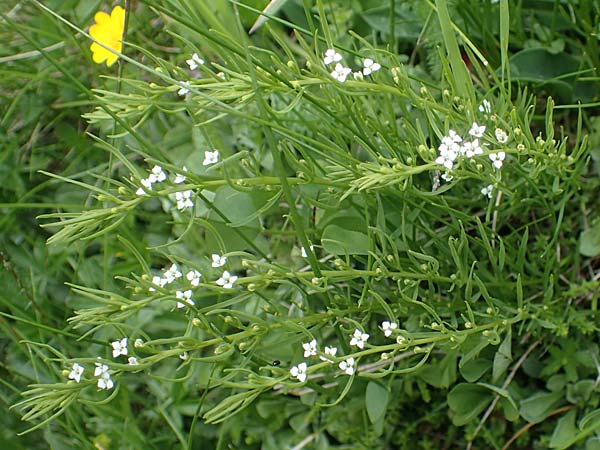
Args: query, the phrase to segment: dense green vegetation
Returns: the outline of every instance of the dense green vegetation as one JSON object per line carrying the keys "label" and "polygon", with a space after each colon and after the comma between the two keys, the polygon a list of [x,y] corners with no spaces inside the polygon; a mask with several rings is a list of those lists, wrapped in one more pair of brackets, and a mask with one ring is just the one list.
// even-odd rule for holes
{"label": "dense green vegetation", "polygon": [[[0,371],[2,406],[0,444],[9,449],[462,449],[600,449],[600,358],[597,306],[600,289],[600,7],[596,0],[291,0],[274,2],[266,21],[257,22],[266,0],[144,0],[112,4],[93,0],[34,0],[0,5],[0,286]],[[124,44],[114,65],[110,51],[124,28]]]}

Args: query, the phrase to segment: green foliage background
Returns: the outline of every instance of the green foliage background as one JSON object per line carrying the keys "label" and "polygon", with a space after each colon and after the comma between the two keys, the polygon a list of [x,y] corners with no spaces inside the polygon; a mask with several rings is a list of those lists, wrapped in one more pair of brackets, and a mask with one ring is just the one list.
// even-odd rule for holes
{"label": "green foliage background", "polygon": [[[0,430],[1,448],[200,448],[281,449],[600,448],[598,319],[600,218],[599,26],[600,8],[596,1],[499,1],[289,0],[256,34],[247,34],[266,1],[132,1],[123,59],[111,69],[92,64],[86,32],[96,11],[113,6],[97,1],[8,2],[0,6],[0,254],[0,377],[3,408]],[[474,120],[486,122],[490,143],[496,126],[510,132],[502,172],[493,169],[488,158],[456,168],[453,181],[432,192],[440,167],[434,162],[440,140],[451,128],[464,135]],[[149,292],[152,276],[172,263],[203,272],[202,286],[193,292],[197,307],[174,311],[174,289]],[[111,363],[117,388],[112,392],[97,391],[90,373],[97,355],[110,362],[110,342],[123,336],[144,339],[146,346],[130,350],[143,362],[139,369]],[[305,386],[289,376],[289,369],[303,360],[301,344],[313,338],[357,359],[357,376],[341,376],[336,366],[313,359]],[[134,195],[140,181],[158,163],[171,175],[190,168],[185,186],[197,195],[194,214],[176,211],[170,196],[183,188],[168,181],[146,198]],[[384,66],[373,78],[336,84],[321,61],[325,49],[335,46],[353,67],[369,56]],[[228,254],[228,270],[241,276],[233,291],[223,290],[213,283],[221,273],[209,265],[211,253]],[[67,383],[65,373],[75,361],[85,363],[89,384]],[[356,327],[372,335],[364,351],[356,351],[347,344]],[[196,51],[207,61],[199,77],[187,70],[185,60]],[[201,164],[205,150],[220,149],[222,161],[209,169]],[[400,330],[387,340],[379,327],[383,320],[396,320]],[[176,94],[184,79],[193,83],[185,100]],[[489,117],[477,109],[485,98],[494,108]],[[496,189],[490,201],[479,193],[489,183]],[[315,244],[305,260],[299,250]]]}

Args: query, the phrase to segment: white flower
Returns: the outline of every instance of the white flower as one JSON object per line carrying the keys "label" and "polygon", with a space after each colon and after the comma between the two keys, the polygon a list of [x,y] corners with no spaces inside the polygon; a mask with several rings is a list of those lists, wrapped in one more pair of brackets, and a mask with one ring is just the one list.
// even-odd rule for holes
{"label": "white flower", "polygon": [[197,53],[194,53],[191,58],[192,59],[187,59],[186,62],[191,70],[196,70],[199,66],[204,64],[205,62],[204,60],[199,57]]}
{"label": "white flower", "polygon": [[196,305],[192,299],[192,290],[187,290],[185,291],[176,291],[176,298],[182,300],[182,302],[177,302],[177,308],[181,308],[185,307],[185,304],[192,306]]}
{"label": "white flower", "polygon": [[135,195],[141,196],[146,194],[146,193],[143,188],[142,189],[141,187],[137,189],[135,193],[137,194]]}
{"label": "white flower", "polygon": [[99,362],[94,363],[96,366],[94,376],[98,377],[97,385],[99,389],[104,389],[109,390],[113,388],[114,384],[110,377],[109,370],[108,366]]}
{"label": "white flower", "polygon": [[495,136],[498,142],[501,143],[505,143],[508,141],[508,137],[507,133],[503,130],[499,128],[496,128],[495,131]]}
{"label": "white flower", "polygon": [[[308,256],[305,248],[303,247],[301,247],[301,256],[305,258],[309,257]],[[314,249],[314,247],[311,243],[310,248],[311,251],[315,250]]]}
{"label": "white flower", "polygon": [[81,377],[84,371],[84,367],[83,367],[77,363],[74,363],[71,371],[68,375],[68,378],[74,380],[78,383],[80,383]]}
{"label": "white flower", "polygon": [[[326,346],[324,349],[324,354],[330,356],[335,357],[335,356],[337,352],[337,347],[330,347]],[[323,361],[327,361],[331,363],[334,362],[325,356],[321,355],[320,358]]]}
{"label": "white flower", "polygon": [[367,76],[381,69],[381,65],[375,62],[371,59],[370,58],[366,58],[363,62],[363,69],[362,71],[363,75]]}
{"label": "white flower", "polygon": [[306,343],[301,344],[304,350],[304,357],[306,358],[308,357],[317,355],[317,342],[315,338],[311,341]]}
{"label": "white flower", "polygon": [[441,177],[444,181],[449,182],[453,180],[453,177],[450,173],[446,172],[445,173],[441,175]]}
{"label": "white flower", "polygon": [[305,381],[307,376],[306,371],[307,373],[307,364],[303,362],[295,366],[290,369],[290,374],[301,382]]}
{"label": "white flower", "polygon": [[[447,141],[448,142],[454,142],[459,143],[457,142],[462,142],[462,139],[454,130],[450,129],[447,136],[446,135]],[[441,140],[444,141],[444,140],[445,139]]]}
{"label": "white flower", "polygon": [[128,340],[126,337],[120,340],[115,341],[111,343],[113,349],[112,353],[114,358],[118,357],[120,355],[126,355],[128,354],[127,343],[128,345]]}
{"label": "white flower", "polygon": [[128,358],[128,364],[133,366],[138,365],[139,365],[139,363],[136,357],[132,356]]}
{"label": "white flower", "polygon": [[220,151],[217,150],[213,151],[205,151],[205,157],[203,163],[204,167],[205,166],[213,164],[218,163],[219,159],[219,152]]}
{"label": "white flower", "polygon": [[185,361],[189,359],[189,354],[186,352],[182,352],[179,356],[180,359],[184,361]]}
{"label": "white flower", "polygon": [[194,206],[194,202],[190,199],[193,194],[193,190],[187,190],[182,192],[176,192],[175,197],[177,204],[177,208],[182,211],[188,208],[192,208]]}
{"label": "white flower", "polygon": [[325,53],[324,62],[325,66],[333,63],[334,62],[338,62],[342,60],[342,55],[336,52],[335,49],[327,49]]}
{"label": "white flower", "polygon": [[488,114],[492,113],[491,112],[491,105],[489,101],[487,100],[483,100],[482,104],[478,108],[480,112]]}
{"label": "white flower", "polygon": [[184,96],[188,94],[189,93],[190,83],[188,82],[180,81],[180,83],[182,86],[177,92],[179,96]]}
{"label": "white flower", "polygon": [[480,192],[481,192],[481,194],[490,198],[492,197],[493,187],[491,184],[487,186],[482,188]]}
{"label": "white flower", "polygon": [[385,336],[387,337],[391,336],[394,330],[398,327],[397,323],[388,321],[384,321],[381,325]]}
{"label": "white flower", "polygon": [[195,286],[199,286],[201,276],[202,276],[200,272],[196,270],[191,270],[193,271],[189,271],[186,275],[187,280],[190,281],[191,285]]}
{"label": "white flower", "polygon": [[486,125],[479,125],[475,122],[473,122],[472,126],[468,133],[472,136],[480,138],[481,137],[482,137],[486,129]]}
{"label": "white flower", "polygon": [[334,70],[331,72],[331,76],[335,79],[340,82],[345,82],[347,76],[353,71],[349,68],[345,67],[341,64],[337,63]]}
{"label": "white flower", "polygon": [[339,368],[345,373],[350,376],[354,374],[355,368],[354,370],[354,365],[355,361],[353,357],[349,358],[339,363]]}
{"label": "white flower", "polygon": [[[180,184],[186,181],[186,176],[182,174],[176,174],[174,181],[175,184]],[[184,171],[182,172],[187,172],[188,170],[186,166],[183,166],[182,170]]]}
{"label": "white flower", "polygon": [[215,268],[221,267],[225,265],[227,260],[227,256],[221,256],[217,254],[213,254],[211,255],[212,261],[212,267]]}
{"label": "white flower", "polygon": [[164,180],[166,179],[166,175],[163,170],[161,166],[157,165],[155,165],[152,169],[149,179],[153,182],[152,183],[165,181]]}
{"label": "white flower", "polygon": [[216,282],[216,284],[223,287],[223,288],[230,289],[234,286],[233,285],[238,278],[237,276],[232,276],[228,271],[224,271],[222,275]]}
{"label": "white flower", "polygon": [[498,170],[502,167],[504,159],[505,159],[505,152],[501,151],[501,152],[489,154],[489,157],[493,164]]}
{"label": "white flower", "polygon": [[171,266],[164,274],[164,283],[165,285],[171,283],[176,279],[182,277],[182,273],[179,270],[177,264],[173,263]]}
{"label": "white flower", "polygon": [[365,344],[370,336],[369,334],[361,332],[359,329],[355,329],[355,331],[350,342],[350,346],[355,346],[361,349],[363,349]]}
{"label": "white flower", "polygon": [[480,144],[478,139],[476,139],[472,142],[470,142],[466,141],[461,148],[461,150],[468,158],[472,158],[473,156],[483,154],[483,149]]}

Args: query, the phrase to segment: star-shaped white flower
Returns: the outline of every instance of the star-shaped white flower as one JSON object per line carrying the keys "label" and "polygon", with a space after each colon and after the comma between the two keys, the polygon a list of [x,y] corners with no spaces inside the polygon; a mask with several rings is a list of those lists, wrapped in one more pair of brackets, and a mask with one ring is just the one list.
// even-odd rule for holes
{"label": "star-shaped white flower", "polygon": [[317,343],[316,339],[314,339],[309,342],[301,344],[304,350],[304,357],[306,358],[317,355]]}
{"label": "star-shaped white flower", "polygon": [[205,151],[205,157],[203,162],[203,166],[206,166],[214,164],[219,162],[219,153],[218,149],[213,151]]}
{"label": "star-shaped white flower", "polygon": [[472,158],[473,156],[483,154],[483,149],[480,144],[478,139],[473,140],[475,141],[470,142],[466,141],[461,148],[462,153],[469,158]]}
{"label": "star-shaped white flower", "polygon": [[339,368],[346,374],[350,376],[354,374],[355,369],[354,367],[355,361],[353,357],[349,358],[339,363]]}
{"label": "star-shaped white flower", "polygon": [[216,282],[216,284],[223,287],[223,288],[230,289],[234,286],[233,285],[238,278],[238,276],[231,275],[228,271],[224,271],[222,275]]}
{"label": "star-shaped white flower", "polygon": [[175,197],[177,205],[177,207],[181,212],[188,208],[191,208],[195,205],[191,198],[193,194],[193,190],[187,190],[185,191],[175,193]]}
{"label": "star-shaped white flower", "polygon": [[77,382],[78,383],[80,383],[81,377],[84,371],[84,367],[83,367],[77,363],[74,363],[70,372],[68,376],[68,378]]}
{"label": "star-shaped white flower", "polygon": [[222,256],[218,254],[212,254],[211,256],[212,262],[211,264],[213,268],[216,268],[221,267],[225,265],[227,261],[227,257],[226,256]]}
{"label": "star-shaped white flower", "polygon": [[126,337],[120,340],[115,341],[111,343],[113,349],[112,352],[114,358],[118,357],[120,355],[127,355],[128,353],[127,345],[128,343],[128,338]]}
{"label": "star-shaped white flower", "polygon": [[489,157],[493,164],[495,168],[499,169],[503,166],[503,162],[506,156],[505,152],[501,151],[497,153],[493,153],[489,154]]}
{"label": "star-shaped white flower", "polygon": [[108,365],[103,364],[99,362],[94,363],[96,366],[94,376],[98,377],[97,385],[99,389],[104,389],[109,390],[113,388],[114,384],[110,376],[109,369]]}
{"label": "star-shaped white flower", "polygon": [[397,329],[398,326],[397,323],[388,321],[384,321],[381,325],[385,336],[388,337],[392,335],[393,331]]}
{"label": "star-shaped white flower", "polygon": [[182,85],[177,92],[179,96],[185,96],[189,93],[190,83],[188,82],[180,81],[181,86]]}
{"label": "star-shaped white flower", "polygon": [[[330,357],[335,357],[335,356],[337,352],[337,347],[331,347],[325,346],[324,351],[325,355],[332,356]],[[325,356],[321,355],[320,358],[322,361],[326,361],[332,363],[333,363],[333,361]]]}
{"label": "star-shaped white flower", "polygon": [[205,62],[204,60],[199,57],[197,53],[194,53],[191,58],[186,60],[186,61],[191,71],[196,70],[199,66],[204,64]]}
{"label": "star-shaped white flower", "polygon": [[361,349],[363,349],[365,344],[370,336],[369,334],[363,332],[358,329],[355,329],[355,331],[352,337],[350,342],[350,346],[355,346]]}
{"label": "star-shaped white flower", "polygon": [[479,125],[475,122],[473,122],[472,126],[468,133],[472,136],[480,138],[481,137],[482,137],[486,129],[486,125]]}
{"label": "star-shaped white flower", "polygon": [[[176,174],[174,181],[175,184],[180,184],[185,182],[186,180],[186,176],[183,174]],[[182,170],[183,172],[187,172],[188,170],[186,166],[183,166]]]}
{"label": "star-shaped white flower", "polygon": [[164,272],[164,275],[165,285],[171,283],[176,279],[182,277],[182,273],[179,270],[177,264],[173,263],[171,266],[168,270]]}
{"label": "star-shaped white flower", "polygon": [[308,366],[304,361],[296,366],[293,366],[290,370],[290,374],[301,382],[305,381],[307,377],[307,370]]}
{"label": "star-shaped white flower", "polygon": [[492,197],[493,187],[494,186],[490,184],[490,185],[483,187],[480,192],[481,192],[481,194],[490,198]]}
{"label": "star-shaped white flower", "polygon": [[333,63],[334,62],[338,62],[342,60],[342,55],[336,52],[335,49],[327,49],[325,53],[324,62],[325,65],[329,65]]}
{"label": "star-shaped white flower", "polygon": [[363,68],[362,72],[364,76],[367,76],[381,69],[381,65],[375,62],[371,59],[370,58],[366,58],[363,62]]}
{"label": "star-shaped white flower", "polygon": [[182,300],[182,301],[177,302],[177,308],[183,308],[187,304],[191,306],[192,306],[196,305],[192,298],[192,290],[188,290],[184,291],[176,291],[176,298]]}
{"label": "star-shaped white flower", "polygon": [[347,77],[352,71],[350,68],[344,67],[341,63],[337,63],[334,69],[331,73],[331,76],[335,79],[340,82],[345,82]]}
{"label": "star-shaped white flower", "polygon": [[200,272],[196,270],[190,270],[186,275],[186,279],[190,282],[192,286],[198,286],[200,282],[201,276],[202,276]]}

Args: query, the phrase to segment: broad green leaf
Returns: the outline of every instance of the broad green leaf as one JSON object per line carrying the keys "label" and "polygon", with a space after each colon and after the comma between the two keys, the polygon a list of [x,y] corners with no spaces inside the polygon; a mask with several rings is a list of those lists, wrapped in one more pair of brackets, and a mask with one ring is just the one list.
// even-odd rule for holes
{"label": "broad green leaf", "polygon": [[595,381],[590,379],[584,379],[572,384],[567,385],[566,397],[569,402],[575,404],[582,403],[586,402],[589,398],[595,387]]}
{"label": "broad green leaf", "polygon": [[548,415],[556,406],[559,403],[563,396],[563,392],[538,392],[532,396],[521,401],[520,408],[520,413],[523,418],[529,422],[538,423],[545,419]]}
{"label": "broad green leaf", "polygon": [[600,450],[600,438],[598,437],[592,437],[586,441],[586,445],[585,450]]}
{"label": "broad green leaf", "polygon": [[365,397],[365,403],[370,422],[374,424],[380,420],[385,413],[389,399],[389,391],[383,386],[381,384],[374,381],[370,381],[367,386]]}
{"label": "broad green leaf", "polygon": [[369,237],[365,234],[360,232],[348,230],[336,225],[328,225],[325,229],[321,238],[323,247],[328,253],[336,255],[355,254],[365,255],[369,253],[370,247],[370,242]]}
{"label": "broad green leaf", "polygon": [[460,368],[460,372],[466,381],[470,382],[474,382],[478,380],[492,367],[492,363],[489,359],[483,358],[480,358],[469,361]]}
{"label": "broad green leaf", "polygon": [[510,327],[502,343],[499,347],[494,357],[494,360],[492,374],[492,381],[495,382],[503,375],[510,364],[512,360],[511,345],[512,340],[511,339],[512,335]]}
{"label": "broad green leaf", "polygon": [[571,410],[564,415],[558,420],[550,439],[549,446],[551,448],[562,448],[574,439],[577,433],[577,430],[575,424],[576,411]]}
{"label": "broad green leaf", "polygon": [[596,225],[582,232],[580,236],[579,250],[582,255],[590,257],[594,257],[600,255],[600,221]]}
{"label": "broad green leaf", "polygon": [[596,423],[600,421],[600,409],[597,409],[587,414],[580,420],[578,425],[580,430],[584,430],[584,429],[593,427]]}
{"label": "broad green leaf", "polygon": [[419,371],[419,375],[429,384],[435,387],[442,388],[449,388],[456,380],[457,352],[450,352],[442,360],[435,364],[426,365]]}
{"label": "broad green leaf", "polygon": [[459,426],[467,424],[478,417],[479,415],[487,406],[491,402],[493,397],[493,393],[485,387],[477,385],[465,383],[461,383],[454,387],[447,397],[448,405],[454,413],[452,420],[455,425]]}
{"label": "broad green leaf", "polygon": [[[254,224],[258,225],[258,218],[260,211],[268,202],[272,194],[260,191],[244,192],[237,191],[229,186],[224,186],[217,190],[213,203],[214,207],[220,211],[227,219],[230,227],[239,227],[245,225]],[[210,217],[216,221],[222,221],[224,220],[216,211],[211,211]]]}

